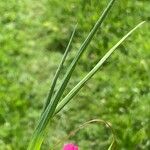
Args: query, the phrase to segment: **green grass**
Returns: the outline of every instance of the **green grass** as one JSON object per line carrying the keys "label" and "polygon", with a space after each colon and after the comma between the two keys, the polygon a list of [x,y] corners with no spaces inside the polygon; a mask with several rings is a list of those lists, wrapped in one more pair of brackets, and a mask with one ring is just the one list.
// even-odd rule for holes
{"label": "green grass", "polygon": [[[48,92],[50,83],[53,76],[60,61],[72,31],[72,27],[78,22],[78,30],[73,43],[73,48],[62,72],[65,73],[67,67],[70,63],[83,40],[86,36],[106,4],[105,0],[98,2],[95,0],[72,0],[64,1],[54,0],[50,1],[46,0],[36,1],[30,0],[24,0],[19,2],[15,0],[0,1],[0,13],[3,14],[0,18],[0,44],[1,48],[0,53],[0,150],[22,149],[26,149],[43,106],[45,97]],[[99,118],[111,122],[118,138],[118,149],[148,149],[149,145],[149,113],[150,88],[149,84],[150,78],[149,74],[150,58],[149,23],[147,23],[137,32],[128,39],[126,43],[120,46],[119,50],[104,66],[81,91],[65,109],[57,115],[48,134],[48,137],[43,146],[43,149],[50,147],[59,139],[63,139],[63,137],[80,124],[90,119]],[[131,28],[143,20],[149,21],[149,0],[137,0],[136,2],[123,0],[118,0],[114,9],[103,25],[103,31],[99,31],[79,62],[77,67],[74,72],[66,93],[90,71],[107,50],[115,43]],[[110,133],[95,125],[82,131],[70,140],[76,141],[82,149],[92,149],[96,150],[108,146],[107,140]]]}

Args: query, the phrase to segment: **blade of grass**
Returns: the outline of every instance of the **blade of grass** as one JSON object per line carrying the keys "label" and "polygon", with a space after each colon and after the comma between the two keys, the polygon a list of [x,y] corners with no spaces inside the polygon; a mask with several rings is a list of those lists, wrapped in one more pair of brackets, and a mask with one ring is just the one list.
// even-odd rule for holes
{"label": "blade of grass", "polygon": [[59,112],[69,101],[73,98],[84,85],[98,70],[103,64],[111,55],[124,40],[129,36],[138,28],[146,21],[143,21],[130,31],[115,45],[107,52],[104,56],[96,65],[81,81],[68,93],[70,94],[67,94],[67,95],[58,105],[56,109],[55,114]]}
{"label": "blade of grass", "polygon": [[47,98],[46,101],[46,102],[43,109],[42,113],[43,113],[50,102],[51,99],[54,92],[54,89],[56,84],[61,71],[64,63],[69,52],[73,38],[77,27],[77,25],[76,25],[73,31],[68,44],[62,59],[58,67],[54,77],[52,81],[51,87]]}
{"label": "blade of grass", "polygon": [[[44,104],[43,110],[41,115],[43,115],[43,114],[46,109],[47,105],[49,104],[53,94],[55,86],[57,82],[57,80],[58,78],[64,63],[69,52],[72,41],[77,27],[77,25],[76,25],[72,33],[68,44],[62,59],[58,67],[53,80],[52,81],[51,87],[47,98],[46,101],[45,106]],[[28,145],[28,150],[34,149],[35,150],[39,150],[42,143],[44,134],[42,133],[37,135],[36,134],[33,136],[32,141],[33,141],[35,142],[30,142],[29,147]],[[38,136],[40,138],[35,138]]]}
{"label": "blade of grass", "polygon": [[[60,100],[62,93],[63,95],[64,90],[67,85],[67,83],[68,83],[72,73],[75,67],[77,62],[88,45],[92,39],[97,30],[98,30],[99,26],[100,26],[107,15],[112,6],[115,1],[116,0],[111,0],[110,2],[104,11],[101,16],[96,23],[92,29],[88,36],[83,43],[80,48],[75,58],[69,68],[62,82],[62,83],[52,99],[44,113],[47,117],[48,115],[50,119],[51,115],[52,116],[59,101],[59,98]],[[39,122],[42,122],[43,118],[42,116]],[[48,113],[47,115],[45,114]]]}
{"label": "blade of grass", "polygon": [[69,68],[68,69],[67,73],[66,73],[60,86],[56,92],[49,105],[49,109],[51,110],[51,114],[54,113],[55,109],[56,108],[59,101],[69,81],[73,71],[74,71],[76,65],[79,59],[88,45],[89,45],[90,42],[98,29],[99,28],[106,17],[109,11],[113,5],[113,4],[115,1],[116,0],[111,0],[110,2],[98,20],[85,40],[81,46],[76,56],[72,62]]}
{"label": "blade of grass", "polygon": [[65,89],[73,71],[74,70],[77,63],[82,54],[86,48],[89,44],[99,27],[102,23],[106,17],[113,4],[115,1],[116,0],[111,0],[110,2],[104,11],[101,16],[98,20],[95,25],[92,29],[88,36],[81,46],[76,56],[70,66],[62,82],[62,83],[52,99],[48,105],[45,110],[42,114],[35,130],[33,136],[29,145],[28,150],[39,150],[40,147],[44,138],[43,134],[46,127],[51,118],[52,118],[58,103]]}
{"label": "blade of grass", "polygon": [[77,54],[71,64],[69,68],[68,69],[68,70],[63,79],[61,84],[55,94],[51,101],[53,106],[51,106],[51,109],[53,109],[53,113],[55,109],[65,89],[71,77],[72,73],[74,70],[78,61],[85,50],[89,44],[96,32],[101,25],[104,20],[106,17],[109,11],[113,5],[113,4],[115,1],[116,0],[111,0],[110,2],[104,11],[101,16],[96,23],[87,37],[79,49]]}

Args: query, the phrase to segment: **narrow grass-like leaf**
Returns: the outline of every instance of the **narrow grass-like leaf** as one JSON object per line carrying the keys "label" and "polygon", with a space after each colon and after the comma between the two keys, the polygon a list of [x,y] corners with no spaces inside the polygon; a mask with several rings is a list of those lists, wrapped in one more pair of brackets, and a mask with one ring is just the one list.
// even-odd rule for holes
{"label": "narrow grass-like leaf", "polygon": [[104,20],[106,17],[109,11],[113,5],[113,4],[115,1],[116,0],[111,0],[110,2],[104,11],[101,16],[96,23],[87,37],[81,46],[70,66],[67,71],[67,72],[64,77],[60,86],[56,92],[53,98],[52,99],[53,106],[48,108],[53,109],[53,113],[57,105],[66,87],[75,68],[78,61],[85,50],[89,44],[96,32],[101,25]]}
{"label": "narrow grass-like leaf", "polygon": [[89,44],[96,32],[106,17],[113,4],[115,1],[116,0],[111,0],[110,2],[104,11],[101,16],[98,20],[95,25],[92,29],[88,36],[81,46],[78,52],[73,61],[68,69],[67,73],[66,73],[61,85],[60,86],[52,98],[50,102],[43,113],[42,114],[39,121],[37,126],[35,130],[29,146],[28,149],[29,150],[39,150],[40,147],[44,137],[43,135],[46,127],[51,118],[52,118],[58,103],[68,83],[78,61],[81,56],[86,48]]}
{"label": "narrow grass-like leaf", "polygon": [[98,70],[103,64],[111,55],[122,42],[130,35],[145,22],[143,21],[130,31],[115,45],[107,52],[104,56],[96,65],[81,81],[68,93],[70,94],[67,94],[67,95],[58,105],[56,109],[55,113],[57,113],[72,99],[84,85]]}
{"label": "narrow grass-like leaf", "polygon": [[76,25],[73,31],[68,44],[66,48],[65,52],[61,61],[56,72],[53,80],[52,81],[51,87],[47,98],[46,101],[46,103],[45,104],[42,112],[44,112],[46,108],[50,102],[51,99],[54,92],[54,89],[56,84],[61,71],[64,63],[69,52],[72,41],[77,27],[77,25]]}

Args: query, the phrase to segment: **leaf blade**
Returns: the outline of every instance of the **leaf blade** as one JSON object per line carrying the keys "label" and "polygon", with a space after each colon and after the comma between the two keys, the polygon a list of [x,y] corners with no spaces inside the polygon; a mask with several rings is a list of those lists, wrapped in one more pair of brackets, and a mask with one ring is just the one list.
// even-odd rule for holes
{"label": "leaf blade", "polygon": [[[111,0],[104,11],[101,16],[98,20],[95,25],[92,29],[88,36],[85,40],[83,44],[81,46],[75,58],[69,68],[62,82],[62,83],[54,96],[48,105],[45,110],[42,114],[37,125],[30,143],[30,146],[28,150],[39,150],[34,148],[35,144],[38,147],[40,147],[43,140],[44,139],[43,134],[48,123],[53,116],[54,113],[58,103],[62,95],[67,84],[68,83],[73,71],[74,70],[77,63],[82,54],[92,39],[99,27],[102,23],[106,17],[109,11],[113,5],[113,4],[115,1],[116,0]],[[40,142],[37,140],[40,139]]]}
{"label": "leaf blade", "polygon": [[112,7],[115,1],[116,0],[111,0],[108,4],[106,8],[104,10],[102,14],[97,21],[87,37],[79,49],[77,54],[71,64],[69,68],[68,69],[68,70],[63,79],[62,84],[61,84],[53,98],[49,107],[50,110],[51,108],[53,112],[53,114],[61,97],[68,83],[75,68],[78,61],[85,50],[94,36],[96,32],[103,22],[106,17],[108,13]]}
{"label": "leaf blade", "polygon": [[77,26],[76,24],[75,28],[74,28],[72,33],[68,44],[66,48],[65,52],[59,65],[57,69],[53,79],[52,82],[50,90],[46,100],[46,102],[43,109],[42,113],[43,113],[50,102],[51,99],[53,94],[54,90],[55,87],[59,76],[62,69],[63,65],[70,50],[71,42],[72,44],[73,38],[74,37],[76,30]]}
{"label": "leaf blade", "polygon": [[98,70],[103,64],[112,54],[121,43],[126,40],[127,37],[129,36],[138,28],[143,24],[146,22],[144,21],[140,23],[137,26],[131,30],[118,42],[116,42],[118,43],[114,45],[104,56],[91,71],[76,85],[67,95],[58,105],[56,109],[55,114],[56,114],[71,100],[78,92],[84,85]]}

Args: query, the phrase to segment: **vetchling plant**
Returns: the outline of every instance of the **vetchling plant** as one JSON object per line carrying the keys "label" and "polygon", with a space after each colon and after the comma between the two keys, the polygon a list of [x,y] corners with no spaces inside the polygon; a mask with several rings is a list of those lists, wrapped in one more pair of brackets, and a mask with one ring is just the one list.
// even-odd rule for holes
{"label": "vetchling plant", "polygon": [[[120,41],[111,48],[95,66],[75,87],[62,99],[62,96],[69,81],[76,66],[78,61],[87,47],[90,43],[97,30],[101,27],[101,25],[114,4],[115,0],[111,0],[105,9],[100,17],[97,21],[94,26],[89,33],[87,37],[79,49],[77,53],[69,67],[63,79],[58,88],[59,89],[55,89],[55,86],[58,78],[69,51],[70,50],[70,46],[72,42],[76,30],[76,26],[73,32],[65,52],[60,64],[52,81],[51,87],[47,99],[40,117],[28,147],[28,150],[40,150],[41,145],[44,139],[46,128],[51,122],[53,117],[71,100],[73,99],[73,98],[85,84],[99,69],[104,63],[118,47],[120,44],[138,28],[144,23],[144,21],[140,23],[126,34]],[[56,92],[53,91],[56,90]]]}

